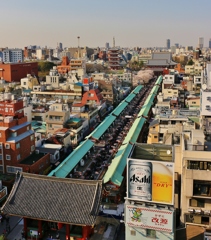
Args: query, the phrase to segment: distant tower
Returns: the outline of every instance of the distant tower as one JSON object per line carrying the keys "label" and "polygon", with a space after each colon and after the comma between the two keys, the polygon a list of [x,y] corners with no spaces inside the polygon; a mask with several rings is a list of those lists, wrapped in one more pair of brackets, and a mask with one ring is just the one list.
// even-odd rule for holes
{"label": "distant tower", "polygon": [[80,58],[80,36],[76,37],[78,38],[78,58]]}
{"label": "distant tower", "polygon": [[115,38],[113,36],[113,47],[115,47]]}
{"label": "distant tower", "polygon": [[204,42],[204,38],[202,37],[200,37],[198,41],[198,46],[201,50],[203,48]]}
{"label": "distant tower", "polygon": [[63,48],[63,47],[62,43],[59,43],[59,49],[62,50]]}
{"label": "distant tower", "polygon": [[167,39],[166,42],[166,48],[169,49],[170,49],[170,39]]}
{"label": "distant tower", "polygon": [[105,44],[105,48],[108,49],[109,49],[109,43],[107,41]]}
{"label": "distant tower", "polygon": [[209,48],[211,48],[211,37],[209,40]]}

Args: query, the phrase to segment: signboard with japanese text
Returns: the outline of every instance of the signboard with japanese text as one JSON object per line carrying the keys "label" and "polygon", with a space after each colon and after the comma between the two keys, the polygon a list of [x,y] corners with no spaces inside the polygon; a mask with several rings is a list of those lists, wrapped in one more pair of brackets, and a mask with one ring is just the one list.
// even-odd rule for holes
{"label": "signboard with japanese text", "polygon": [[137,227],[156,230],[157,231],[169,232],[169,233],[173,232],[174,214],[174,212],[169,210],[163,210],[152,208],[139,207],[132,205],[126,205],[126,224],[130,227]]}
{"label": "signboard with japanese text", "polygon": [[158,203],[163,204],[174,205],[174,163],[171,162],[151,161],[128,159],[127,168],[127,190],[128,188],[127,195],[128,199],[133,200],[148,202]]}

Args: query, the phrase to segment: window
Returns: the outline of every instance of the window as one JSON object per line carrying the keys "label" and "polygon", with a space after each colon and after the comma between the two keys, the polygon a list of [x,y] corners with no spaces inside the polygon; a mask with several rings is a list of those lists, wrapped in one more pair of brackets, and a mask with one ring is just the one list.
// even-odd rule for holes
{"label": "window", "polygon": [[32,136],[30,137],[32,142],[34,139],[34,135],[30,135]]}
{"label": "window", "polygon": [[35,150],[35,146],[33,144],[31,147],[31,151],[34,151]]}
{"label": "window", "polygon": [[22,168],[17,167],[7,166],[7,172],[10,173],[16,173],[17,171],[22,172]]}
{"label": "window", "polygon": [[134,230],[130,230],[130,234],[133,236],[136,236],[136,231]]}
{"label": "window", "polygon": [[30,130],[30,128],[31,127],[27,126],[27,130]]}
{"label": "window", "polygon": [[156,231],[152,229],[146,229],[146,236],[152,238],[156,238]]}
{"label": "window", "polygon": [[2,160],[2,154],[0,154],[0,160]]}
{"label": "window", "polygon": [[6,160],[11,160],[11,155],[6,155]]}
{"label": "window", "polygon": [[201,161],[194,161],[188,160],[187,163],[187,169],[203,170],[211,170],[211,162]]}
{"label": "window", "polygon": [[19,149],[20,147],[20,143],[17,143],[16,145],[16,149]]}
{"label": "window", "polygon": [[8,149],[10,149],[10,144],[5,144],[5,148]]}
{"label": "window", "polygon": [[154,136],[154,139],[157,139],[157,136]]}
{"label": "window", "polygon": [[189,206],[194,207],[199,207],[204,208],[205,204],[205,200],[201,199],[190,199],[189,202]]}
{"label": "window", "polygon": [[20,160],[21,158],[20,154],[17,155],[17,160]]}
{"label": "window", "polygon": [[206,197],[210,197],[211,195],[211,181],[195,180],[193,180],[193,195],[197,196]]}

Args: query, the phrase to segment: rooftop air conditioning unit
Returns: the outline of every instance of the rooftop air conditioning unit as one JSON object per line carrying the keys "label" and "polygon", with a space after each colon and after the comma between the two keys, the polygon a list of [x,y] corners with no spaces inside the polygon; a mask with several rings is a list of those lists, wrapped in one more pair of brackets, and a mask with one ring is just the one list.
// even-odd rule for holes
{"label": "rooftop air conditioning unit", "polygon": [[204,212],[200,209],[196,209],[195,212],[197,214],[202,214]]}
{"label": "rooftop air conditioning unit", "polygon": [[210,215],[211,214],[211,210],[204,210],[204,214],[206,215]]}
{"label": "rooftop air conditioning unit", "polygon": [[190,209],[189,207],[188,212],[190,213],[194,213],[196,211],[194,209]]}

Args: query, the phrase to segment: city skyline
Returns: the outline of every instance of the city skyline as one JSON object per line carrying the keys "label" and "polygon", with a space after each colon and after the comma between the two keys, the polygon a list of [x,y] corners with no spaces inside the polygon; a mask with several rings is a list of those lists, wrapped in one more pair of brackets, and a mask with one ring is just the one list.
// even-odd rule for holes
{"label": "city skyline", "polygon": [[207,30],[207,24],[211,19],[209,12],[211,5],[210,0],[203,0],[199,2],[195,0],[191,1],[192,2],[179,0],[175,4],[175,6],[169,6],[169,1],[165,0],[161,0],[155,3],[144,1],[132,0],[134,1],[118,0],[114,1],[110,0],[104,1],[94,0],[90,1],[82,0],[75,2],[64,0],[59,1],[53,0],[49,2],[37,0],[35,4],[25,0],[16,1],[12,0],[2,2],[1,7],[1,17],[5,24],[1,24],[1,34],[0,47],[19,48],[30,45],[46,46],[54,48],[57,46],[57,42],[62,42],[64,47],[75,47],[79,44],[77,37],[80,36],[80,46],[103,47],[107,41],[112,46],[113,36],[115,38],[117,46],[128,47],[166,47],[166,39],[171,39],[171,46],[178,42],[180,45],[197,47],[199,37],[204,37],[204,46],[208,47],[211,34]]}

